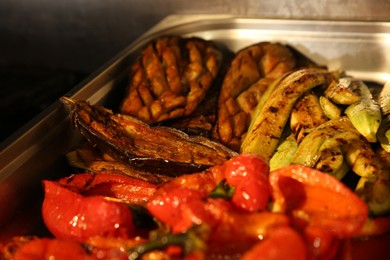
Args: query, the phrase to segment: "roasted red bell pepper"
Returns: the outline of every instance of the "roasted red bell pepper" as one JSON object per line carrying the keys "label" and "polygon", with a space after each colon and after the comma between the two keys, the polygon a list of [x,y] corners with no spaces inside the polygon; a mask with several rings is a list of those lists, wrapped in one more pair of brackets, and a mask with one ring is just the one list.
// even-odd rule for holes
{"label": "roasted red bell pepper", "polygon": [[209,168],[203,172],[190,174],[182,175],[166,183],[158,188],[155,194],[156,195],[162,194],[166,192],[174,189],[178,187],[185,187],[189,189],[196,190],[202,194],[202,196],[207,197],[210,193],[216,186],[220,182],[225,178],[226,163],[222,163],[224,164],[214,166]]}
{"label": "roasted red bell pepper", "polygon": [[231,199],[232,203],[239,208],[249,212],[257,211],[265,208],[269,200],[271,191],[268,179],[269,167],[267,163],[260,157],[256,155],[242,154],[231,159],[220,165],[214,166],[203,172],[189,175],[183,175],[162,186],[157,190],[156,195],[160,195],[171,191],[178,187],[185,187],[200,192],[199,196],[205,197],[209,196],[212,191],[221,181],[226,180],[226,183],[234,189]]}
{"label": "roasted red bell pepper", "polygon": [[[28,260],[55,259],[64,260],[75,259],[92,260],[96,259],[115,260],[126,260],[130,259],[128,250],[131,248],[136,247],[140,244],[145,242],[145,240],[138,238],[131,239],[115,238],[107,238],[98,236],[94,236],[82,243],[72,240],[68,240],[48,238],[33,238],[19,246],[17,250],[10,255],[8,259]],[[167,253],[166,255],[167,259],[169,256]]]}
{"label": "roasted red bell pepper", "polygon": [[[229,201],[223,199],[203,198],[200,192],[182,187],[178,187],[166,193],[158,196],[148,202],[147,207],[154,217],[172,229],[173,233],[182,233],[188,231],[193,225],[205,225],[209,227],[210,233],[207,239],[208,250],[207,254],[233,255],[243,252],[258,241],[259,237],[263,237],[268,235],[269,229],[278,226],[287,226],[291,223],[286,215],[264,211],[250,213],[238,209]],[[236,243],[238,237],[240,242]]]}
{"label": "roasted red bell pepper", "polygon": [[309,226],[302,231],[304,239],[305,239],[307,248],[308,255],[310,259],[334,259],[338,253],[340,247],[342,242],[341,238],[336,236],[332,231],[319,227]]}
{"label": "roasted red bell pepper", "polygon": [[320,228],[329,231],[339,237],[351,237],[359,233],[367,218],[368,214],[368,207],[356,194],[341,182],[332,176],[305,166],[290,165],[271,172],[269,177],[272,188],[273,206],[274,211],[286,213],[291,217],[296,225],[304,227],[311,227]]}
{"label": "roasted red bell pepper", "polygon": [[202,192],[184,187],[177,187],[166,192],[158,196],[156,196],[147,203],[147,208],[151,213],[154,216],[158,218],[158,220],[171,227],[174,233],[183,232],[187,230],[195,224],[210,223],[214,221],[214,219],[210,212],[207,210],[205,202],[203,200]]}
{"label": "roasted red bell pepper", "polygon": [[270,197],[271,189],[268,179],[269,167],[268,163],[259,156],[248,154],[242,154],[235,157],[226,162],[225,176],[227,184],[233,186],[235,190],[232,199],[233,204],[242,209],[249,212],[253,212],[264,209],[266,207]]}
{"label": "roasted red bell pepper", "polygon": [[302,260],[307,259],[307,255],[306,246],[304,241],[300,234],[292,228],[287,226],[278,226],[270,231],[268,236],[263,239],[264,240],[258,242],[255,246],[246,252],[241,258],[241,260],[251,260],[255,259],[270,260],[278,260],[287,259]]}
{"label": "roasted red bell pepper", "polygon": [[66,188],[60,184],[52,181],[43,181],[45,193],[45,196],[42,207],[42,214],[44,222],[48,229],[55,237],[63,239],[73,239],[78,241],[82,241],[92,236],[101,236],[128,237],[134,235],[135,229],[132,216],[130,210],[125,204],[116,202],[108,201],[101,196],[95,196],[85,197]]}
{"label": "roasted red bell pepper", "polygon": [[212,255],[230,256],[247,251],[261,239],[267,237],[272,232],[273,228],[281,226],[290,226],[290,221],[286,215],[264,211],[250,213],[237,209],[235,206],[223,205],[229,203],[225,200],[219,199],[220,200],[210,199],[209,202],[209,207],[218,220],[214,226],[207,242],[209,249],[209,253],[214,254]]}
{"label": "roasted red bell pepper", "polygon": [[302,233],[307,245],[308,253],[311,258],[322,259],[331,259],[336,255],[342,239],[353,237],[359,233],[367,219],[368,213],[368,207],[356,194],[341,182],[332,176],[308,167],[295,165],[290,165],[271,172],[269,177],[272,188],[273,206],[273,211],[285,213],[292,219],[293,224]]}
{"label": "roasted red bell pepper", "polygon": [[175,180],[161,187],[156,193],[147,205],[148,210],[161,221],[173,228],[174,232],[181,232],[186,230],[194,224],[208,223],[209,225],[213,225],[216,218],[210,215],[209,206],[205,200],[213,189],[221,180],[225,179],[228,184],[234,187],[234,192],[231,200],[234,205],[243,210],[251,212],[257,211],[266,207],[270,196],[271,189],[268,180],[269,167],[267,163],[258,156],[254,155],[244,154],[235,157],[218,166],[213,167],[206,172],[183,176],[179,177]]}
{"label": "roasted red bell pepper", "polygon": [[85,248],[79,243],[75,241],[67,240],[60,240],[54,239],[45,238],[41,239],[35,239],[29,242],[24,245],[17,251],[13,257],[14,260],[38,260],[45,259],[68,260],[70,259],[75,260],[91,260],[100,259],[95,256],[87,254]]}
{"label": "roasted red bell pepper", "polygon": [[87,196],[92,195],[98,195],[116,198],[128,203],[142,204],[146,202],[149,198],[157,190],[156,185],[137,179],[131,177],[126,175],[108,172],[103,172],[99,173],[85,173],[75,174],[58,180],[59,183],[79,193]]}

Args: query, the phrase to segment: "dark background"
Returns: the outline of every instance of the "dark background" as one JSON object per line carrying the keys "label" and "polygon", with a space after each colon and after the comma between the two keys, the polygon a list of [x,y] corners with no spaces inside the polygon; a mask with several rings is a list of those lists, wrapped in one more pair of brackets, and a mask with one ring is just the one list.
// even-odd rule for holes
{"label": "dark background", "polygon": [[16,130],[100,67],[143,33],[169,14],[211,14],[215,13],[267,18],[318,19],[380,21],[390,21],[390,0],[346,0],[314,1],[286,0],[245,0],[241,1],[229,0],[199,0],[195,1],[177,0],[61,0],[0,0],[0,138],[1,142]]}

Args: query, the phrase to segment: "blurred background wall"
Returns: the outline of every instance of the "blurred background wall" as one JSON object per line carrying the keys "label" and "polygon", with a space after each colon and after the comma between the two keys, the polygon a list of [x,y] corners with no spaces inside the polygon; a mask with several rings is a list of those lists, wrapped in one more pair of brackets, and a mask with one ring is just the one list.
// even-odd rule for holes
{"label": "blurred background wall", "polygon": [[0,141],[33,116],[119,52],[144,32],[169,14],[234,14],[244,16],[268,18],[314,19],[381,21],[390,21],[390,0],[330,0],[326,1],[278,0],[118,0],[0,0],[0,92],[0,120],[1,124]]}
{"label": "blurred background wall", "polygon": [[359,20],[390,21],[390,0],[328,0],[316,1],[286,0],[140,0],[0,0],[0,66],[23,66],[46,67],[82,71],[88,73],[92,71],[118,52],[146,30],[166,16],[173,13],[195,14],[202,13],[212,13],[233,14],[260,17],[275,18]]}

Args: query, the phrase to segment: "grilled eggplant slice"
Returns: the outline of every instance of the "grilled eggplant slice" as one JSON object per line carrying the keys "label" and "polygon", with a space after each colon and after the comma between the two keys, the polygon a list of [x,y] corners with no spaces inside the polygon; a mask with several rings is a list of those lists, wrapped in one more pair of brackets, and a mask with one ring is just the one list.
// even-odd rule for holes
{"label": "grilled eggplant slice", "polygon": [[119,114],[113,114],[112,111],[100,106],[93,106],[84,101],[74,101],[68,98],[63,97],[62,101],[72,107],[72,116],[74,125],[89,142],[102,151],[120,162],[124,163],[137,170],[173,176],[194,172],[199,172],[213,165],[219,164],[232,157],[237,155],[237,154],[219,143],[213,142],[208,139],[198,136],[190,136],[181,131],[172,128],[156,126],[157,127],[151,127],[147,124],[133,117]]}
{"label": "grilled eggplant slice", "polygon": [[277,43],[261,42],[245,48],[236,53],[225,76],[221,89],[218,101],[218,113],[216,125],[214,131],[214,137],[224,144],[233,149],[238,150],[243,135],[247,131],[254,110],[261,96],[272,82],[277,78],[296,67],[296,61],[292,53],[286,46]]}
{"label": "grilled eggplant slice", "polygon": [[204,40],[199,38],[184,38],[177,36],[166,36],[160,37],[146,45],[143,49],[141,57],[132,65],[130,73],[130,82],[128,86],[128,92],[120,107],[120,113],[132,116],[141,120],[149,124],[168,120],[181,117],[189,116],[198,106],[203,99],[217,77],[221,67],[223,56],[222,52],[213,42]]}
{"label": "grilled eggplant slice", "polygon": [[172,179],[172,178],[165,175],[147,172],[139,170],[134,169],[125,164],[114,159],[110,156],[101,152],[101,151],[92,147],[90,143],[87,142],[82,144],[74,150],[66,154],[68,164],[73,167],[82,171],[87,171],[95,173],[107,172],[108,171],[115,173],[125,174],[135,178],[155,184],[162,184],[167,182]]}

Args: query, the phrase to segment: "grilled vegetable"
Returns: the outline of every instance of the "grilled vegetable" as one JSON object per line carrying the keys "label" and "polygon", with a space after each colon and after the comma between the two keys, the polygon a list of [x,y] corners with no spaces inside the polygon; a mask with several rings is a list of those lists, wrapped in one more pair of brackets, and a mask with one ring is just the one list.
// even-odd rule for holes
{"label": "grilled vegetable", "polygon": [[342,77],[337,80],[332,81],[332,82],[327,88],[324,93],[326,97],[336,104],[346,105],[350,105],[357,102],[361,100],[361,97],[359,93],[359,87],[356,81],[356,80],[351,77]]}
{"label": "grilled vegetable", "polygon": [[273,189],[273,206],[272,208],[274,212],[286,212],[301,227],[305,229],[312,227],[319,227],[324,228],[339,237],[351,237],[359,232],[364,223],[367,218],[368,210],[367,205],[350,189],[333,177],[308,167],[295,165],[291,165],[271,172],[269,177],[271,185]]}
{"label": "grilled vegetable", "polygon": [[302,165],[314,168],[318,161],[321,156],[320,150],[325,141],[329,138],[333,136],[337,133],[340,133],[346,131],[352,127],[349,120],[345,117],[338,119],[330,120],[314,129],[307,135],[299,145],[296,153],[292,161],[292,164]]}
{"label": "grilled vegetable", "polygon": [[241,154],[241,155],[233,158],[226,162],[225,176],[227,184],[233,186],[235,191],[231,199],[233,204],[238,208],[248,212],[256,212],[265,209],[268,203],[271,191],[271,188],[268,181],[269,165],[261,158],[257,156],[248,154]]}
{"label": "grilled vegetable", "polygon": [[[357,131],[347,117],[342,117],[340,118],[326,122],[310,132],[298,147],[297,151],[292,163],[311,167],[315,167],[318,161],[323,155],[324,151],[328,153],[330,152],[320,148],[326,143],[324,142],[337,142],[331,145],[336,149],[333,153],[338,154],[340,147],[345,159],[351,167],[354,172],[360,176],[371,179],[375,179],[385,174],[378,161],[370,145]],[[326,141],[329,139],[334,139],[334,141]],[[340,159],[339,166],[342,166]]]}
{"label": "grilled vegetable", "polygon": [[277,147],[275,152],[271,158],[269,163],[270,165],[270,169],[273,170],[286,166],[290,164],[295,154],[298,147],[298,145],[293,134],[291,134],[285,138]]}
{"label": "grilled vegetable", "polygon": [[340,117],[342,112],[340,107],[339,107],[327,98],[324,96],[320,96],[319,99],[320,104],[322,109],[324,113],[328,119],[335,119]]}
{"label": "grilled vegetable", "polygon": [[356,192],[367,204],[369,208],[371,216],[379,216],[388,214],[390,211],[390,181],[382,178],[378,178],[374,180],[362,177],[359,181],[356,188]]}
{"label": "grilled vegetable", "polygon": [[109,198],[115,201],[120,201],[129,204],[143,205],[148,201],[149,197],[155,193],[157,186],[148,182],[121,174],[105,171],[107,172],[95,173],[80,173],[59,179],[57,182],[58,183],[73,191],[86,196],[98,195],[103,196],[107,199]]}
{"label": "grilled vegetable", "polygon": [[157,184],[165,183],[171,179],[171,177],[162,174],[154,173],[147,172],[139,169],[137,170],[129,166],[128,164],[120,162],[108,155],[103,153],[97,149],[93,149],[93,147],[88,143],[84,143],[76,149],[70,152],[66,155],[68,164],[72,167],[84,171],[89,171],[95,173],[104,173],[108,171],[116,173],[121,173],[150,183]]}
{"label": "grilled vegetable", "polygon": [[184,233],[174,234],[166,234],[158,236],[148,241],[135,246],[131,248],[125,249],[129,260],[144,259],[143,256],[148,253],[157,250],[163,250],[171,246],[179,246],[181,250],[180,256],[187,256],[196,253],[196,251],[204,251],[206,247],[205,240],[208,236],[208,232],[207,227],[201,226],[197,226]]}
{"label": "grilled vegetable", "polygon": [[298,143],[302,142],[301,141],[310,131],[312,129],[327,121],[327,119],[320,105],[317,95],[312,92],[307,92],[297,101],[292,110],[290,117],[290,126],[293,133]]}
{"label": "grilled vegetable", "polygon": [[142,51],[142,57],[136,61],[131,68],[127,95],[123,100],[120,109],[121,113],[133,116],[147,123],[160,122],[166,120],[190,115],[197,107],[204,97],[218,75],[221,65],[223,57],[222,52],[214,43],[198,38],[182,38],[178,36],[164,36],[156,39],[145,46]]}
{"label": "grilled vegetable", "polygon": [[93,260],[97,258],[89,254],[83,245],[73,240],[61,240],[49,238],[36,238],[22,245],[20,249],[15,252],[10,259],[51,259],[70,259],[79,260],[83,259],[88,260]]}
{"label": "grilled vegetable", "polygon": [[[155,218],[169,227],[173,233],[181,234],[189,230],[195,225],[207,225],[210,229],[210,234],[206,241],[208,246],[206,250],[206,255],[212,255],[220,254],[225,257],[240,254],[258,241],[258,237],[267,237],[274,227],[288,226],[289,222],[285,215],[269,212],[264,206],[269,200],[270,192],[268,178],[268,165],[260,157],[252,155],[240,155],[227,161],[221,165],[211,167],[206,172],[180,176],[171,183],[164,184],[147,203],[147,208]],[[214,189],[208,184],[212,183],[216,186],[220,181],[220,172],[228,184],[235,187],[232,196],[222,198],[210,196]],[[203,185],[205,174],[210,179]],[[240,244],[236,241],[235,237],[240,237]]]}
{"label": "grilled vegetable", "polygon": [[383,115],[383,119],[378,130],[377,135],[378,140],[381,145],[383,149],[390,153],[390,81],[388,81],[383,87],[379,95],[379,104],[381,108]]}
{"label": "grilled vegetable", "polygon": [[163,173],[169,175],[173,175],[199,171],[216,164],[219,164],[237,154],[222,145],[201,137],[196,136],[192,137],[180,131],[171,128],[163,127],[151,127],[143,122],[132,117],[118,114],[114,114],[110,111],[100,106],[92,106],[83,101],[73,101],[67,98],[62,98],[62,101],[71,106],[74,126],[86,137],[89,142],[120,162],[124,163],[137,170],[145,171],[153,173]]}
{"label": "grilled vegetable", "polygon": [[329,138],[322,144],[319,150],[320,156],[314,168],[323,172],[328,173],[334,176],[340,180],[347,174],[350,168],[344,157],[344,155],[339,142],[336,138]]}
{"label": "grilled vegetable", "polygon": [[381,122],[381,112],[380,107],[376,101],[373,98],[367,86],[362,81],[354,79],[350,79],[350,85],[353,85],[356,90],[359,94],[360,100],[350,105],[346,108],[344,112],[349,118],[356,129],[370,142],[376,142],[377,140],[376,135]]}
{"label": "grilled vegetable", "polygon": [[264,105],[261,111],[256,118],[253,118],[254,122],[251,129],[248,132],[240,148],[241,153],[254,153],[260,155],[268,161],[271,157],[275,149],[295,103],[304,93],[317,86],[321,85],[328,84],[332,78],[332,74],[325,70],[312,68],[314,69],[302,69],[291,73],[280,82]]}
{"label": "grilled vegetable", "polygon": [[105,200],[103,196],[99,195],[85,197],[68,189],[57,182],[47,180],[43,182],[45,191],[45,197],[42,207],[42,215],[46,226],[56,238],[74,240],[82,242],[91,236],[103,236],[122,237],[127,238],[135,235],[135,229],[131,212],[123,203],[118,203]]}
{"label": "grilled vegetable", "polygon": [[378,166],[382,170],[376,179],[361,177],[356,186],[355,192],[368,204],[370,210],[370,214],[375,217],[380,216],[388,215],[390,212],[390,154],[383,149],[379,148],[375,151],[376,160]]}
{"label": "grilled vegetable", "polygon": [[257,118],[261,111],[263,107],[267,101],[270,97],[273,92],[277,87],[283,79],[289,75],[289,73],[286,73],[280,77],[276,79],[268,86],[266,90],[260,98],[253,113],[252,119],[249,126],[248,131],[248,132],[252,130],[255,120],[253,120],[253,118]]}
{"label": "grilled vegetable", "polygon": [[224,144],[237,151],[241,143],[242,135],[246,133],[255,108],[261,96],[272,82],[277,78],[296,67],[296,61],[292,53],[287,47],[280,44],[262,42],[245,48],[236,53],[224,78],[218,101],[218,113],[217,120],[214,131],[214,137]]}
{"label": "grilled vegetable", "polygon": [[351,167],[353,172],[362,177],[364,177],[372,180],[385,177],[387,174],[382,165],[376,156],[372,148],[365,138],[360,135],[357,131],[350,131],[348,132],[341,133],[335,138],[339,140],[344,154],[347,161]]}
{"label": "grilled vegetable", "polygon": [[[370,142],[377,142],[376,136],[381,120],[381,114],[380,107],[374,99],[369,89],[363,81],[350,77],[344,76],[332,82],[324,92],[325,96],[331,101],[340,105],[348,105],[344,112],[350,119],[355,128]],[[322,97],[322,104],[329,118],[335,118],[338,114],[338,109],[325,99]]]}
{"label": "grilled vegetable", "polygon": [[303,239],[298,232],[293,229],[289,227],[278,227],[271,231],[269,237],[263,239],[265,240],[260,241],[243,255],[240,259],[242,260],[265,259],[293,259],[300,260],[307,259],[307,249],[305,243]]}

